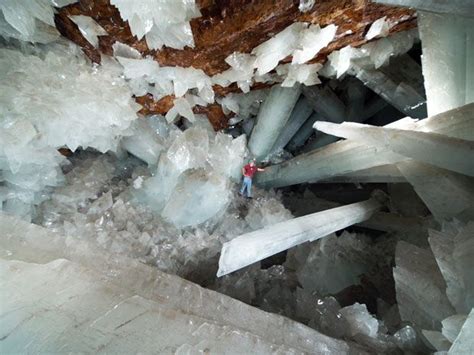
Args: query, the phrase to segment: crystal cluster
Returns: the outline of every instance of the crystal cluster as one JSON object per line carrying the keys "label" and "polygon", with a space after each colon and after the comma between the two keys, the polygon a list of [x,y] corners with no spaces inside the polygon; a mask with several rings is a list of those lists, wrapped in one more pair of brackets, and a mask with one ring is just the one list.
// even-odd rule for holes
{"label": "crystal cluster", "polygon": [[119,10],[122,18],[127,21],[133,34],[140,40],[145,36],[148,46],[154,49],[161,49],[163,45],[182,50],[185,46],[194,47],[194,40],[192,31],[189,20],[201,16],[198,8],[193,0],[149,0],[138,2],[131,0],[111,0],[111,4],[116,6]]}
{"label": "crystal cluster", "polygon": [[26,54],[16,50],[2,49],[0,55],[2,102],[0,112],[1,121],[0,132],[2,139],[0,150],[0,168],[5,186],[0,194],[4,209],[31,218],[31,204],[38,204],[48,196],[47,190],[62,183],[63,177],[60,166],[66,162],[56,149],[64,147],[74,151],[79,148],[93,148],[101,152],[116,151],[121,137],[135,119],[139,106],[132,100],[130,90],[125,82],[120,76],[120,67],[112,61],[105,61],[101,67],[91,67],[77,47],[65,44],[51,45],[41,56]]}
{"label": "crystal cluster", "polygon": [[174,95],[176,99],[174,101],[174,107],[168,112],[167,117],[169,122],[174,121],[180,115],[194,121],[194,115],[191,108],[197,105],[207,106],[207,103],[214,103],[214,94],[211,79],[200,69],[177,67],[160,67],[158,62],[149,57],[141,59],[122,57],[117,57],[117,59],[123,67],[124,76],[127,80],[134,95],[141,96],[151,92],[156,100],[168,95]]}
{"label": "crystal cluster", "polygon": [[0,36],[7,38],[12,38],[24,41],[38,43],[47,43],[55,41],[59,38],[59,33],[56,29],[54,21],[54,7],[62,7],[77,1],[78,0],[33,0],[27,1],[7,0],[3,0],[0,4]]}

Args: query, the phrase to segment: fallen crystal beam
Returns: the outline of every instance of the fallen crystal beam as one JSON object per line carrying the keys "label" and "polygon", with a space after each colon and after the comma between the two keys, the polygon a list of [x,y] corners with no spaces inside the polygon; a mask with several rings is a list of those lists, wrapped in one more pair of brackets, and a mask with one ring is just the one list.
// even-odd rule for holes
{"label": "fallen crystal beam", "polygon": [[[361,170],[383,165],[391,164],[406,160],[406,158],[389,150],[370,147],[362,143],[349,140],[331,144],[320,149],[301,155],[277,165],[270,166],[255,178],[257,185],[265,187],[276,187],[287,186],[306,182],[323,180]],[[474,104],[468,104],[463,107],[446,112],[417,122],[406,118],[392,123],[384,127],[437,133],[456,138],[469,140],[474,130],[474,121],[471,117],[474,113]]]}
{"label": "fallen crystal beam", "polygon": [[465,16],[473,16],[474,12],[474,3],[470,0],[452,0],[448,1],[430,0],[373,0],[373,2],[378,3],[395,6],[400,6],[414,8],[418,10],[422,10],[429,11],[434,13],[453,14]]}
{"label": "fallen crystal beam", "polygon": [[425,164],[419,163],[412,161],[406,161],[397,163],[398,168],[412,186],[434,216],[439,221],[448,220],[455,217],[463,221],[471,220],[474,216],[474,206],[471,201],[474,201],[474,182],[472,178],[443,169],[438,168]]}
{"label": "fallen crystal beam", "polygon": [[348,139],[353,139],[380,148],[386,148],[394,152],[407,157],[446,169],[470,176],[474,176],[474,156],[474,132],[473,130],[471,140],[463,140],[446,136],[440,134],[379,127],[349,122],[345,122],[341,124],[337,124],[321,121],[316,121],[314,128],[325,133]]}
{"label": "fallen crystal beam", "polygon": [[[470,2],[471,12],[465,12],[462,16],[447,14],[438,14],[422,11],[418,11],[418,21],[423,54],[422,59],[423,74],[425,82],[428,104],[428,112],[430,116],[474,101],[474,61],[473,56],[474,36],[474,13],[472,9],[474,5]],[[465,17],[470,14],[471,18]]]}
{"label": "fallen crystal beam", "polygon": [[261,160],[266,158],[270,152],[275,142],[285,126],[300,95],[301,89],[298,83],[294,87],[288,88],[284,88],[280,86],[273,86],[268,96],[260,108],[257,118],[257,121],[249,141],[248,147],[251,152],[257,159]]}
{"label": "fallen crystal beam", "polygon": [[242,235],[224,244],[221,253],[219,264],[218,277],[225,275],[280,252],[305,242],[317,240],[334,232],[368,219],[383,205],[374,197],[369,200],[331,209],[271,225],[259,230]]}
{"label": "fallen crystal beam", "polygon": [[310,116],[313,111],[312,107],[306,98],[300,96],[300,98],[295,106],[287,123],[274,144],[272,150],[274,153],[279,151],[283,149],[288,143],[291,139],[307,120]]}
{"label": "fallen crystal beam", "polygon": [[402,56],[393,60],[390,66],[386,66],[378,69],[378,70],[354,63],[351,69],[350,73],[355,76],[360,80],[369,88],[376,93],[401,112],[411,117],[422,118],[426,118],[426,100],[423,85],[423,79],[419,65],[412,59],[408,56]]}

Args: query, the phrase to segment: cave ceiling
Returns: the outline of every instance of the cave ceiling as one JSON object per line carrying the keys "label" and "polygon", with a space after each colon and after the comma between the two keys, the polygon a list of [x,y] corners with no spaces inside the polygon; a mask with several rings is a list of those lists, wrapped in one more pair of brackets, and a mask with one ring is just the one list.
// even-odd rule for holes
{"label": "cave ceiling", "polygon": [[[139,40],[132,34],[127,22],[123,21],[117,8],[110,4],[109,0],[79,0],[81,1],[59,9],[55,19],[56,25],[62,35],[79,45],[92,62],[100,64],[101,54],[112,55],[112,45],[117,41],[124,43],[136,49],[144,56],[151,56],[162,66],[177,66],[201,69],[210,76],[224,71],[230,67],[224,59],[233,52],[249,53],[252,49],[295,22],[308,22],[322,27],[332,24],[338,25],[336,38],[314,58],[309,63],[324,63],[329,54],[348,45],[357,47],[366,43],[365,35],[373,22],[384,16],[395,25],[391,28],[390,33],[408,30],[416,27],[416,13],[411,10],[372,3],[368,0],[318,0],[308,12],[301,12],[298,8],[299,0],[197,0],[202,16],[190,21],[195,43],[195,48],[186,47],[182,50],[164,47],[160,50],[149,50],[145,39]],[[99,36],[99,47],[95,48],[84,38],[75,23],[70,20],[69,15],[81,15],[90,16],[104,28],[109,35]],[[134,98],[143,108],[140,112],[144,114],[158,113],[163,115],[173,106],[173,96],[167,96],[155,102],[151,95]],[[213,104],[206,107],[195,107],[196,113],[206,114],[216,129],[225,127],[228,119],[218,104]],[[228,92],[240,92],[235,83],[227,87],[214,86],[215,95],[225,96]],[[257,83],[252,89],[262,88],[267,84]],[[290,62],[292,57],[286,57],[281,63]]]}

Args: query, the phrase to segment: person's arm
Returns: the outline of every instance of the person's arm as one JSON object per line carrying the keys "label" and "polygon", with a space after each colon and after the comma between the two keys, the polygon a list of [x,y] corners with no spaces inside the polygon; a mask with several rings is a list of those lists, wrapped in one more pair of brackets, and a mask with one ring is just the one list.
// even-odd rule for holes
{"label": "person's arm", "polygon": [[243,167],[242,170],[242,175],[245,175],[245,167]]}
{"label": "person's arm", "polygon": [[257,168],[257,171],[262,172],[266,170],[263,168]]}

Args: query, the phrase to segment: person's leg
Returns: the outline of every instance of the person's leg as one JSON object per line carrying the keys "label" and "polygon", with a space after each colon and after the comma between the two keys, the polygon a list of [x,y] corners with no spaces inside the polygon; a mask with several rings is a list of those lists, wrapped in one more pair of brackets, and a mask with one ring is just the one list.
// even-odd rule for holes
{"label": "person's leg", "polygon": [[246,186],[246,181],[245,176],[242,183],[242,186],[239,192],[241,196],[242,194],[243,196]]}
{"label": "person's leg", "polygon": [[248,198],[252,198],[252,179],[250,178],[248,178],[247,187],[247,196]]}

